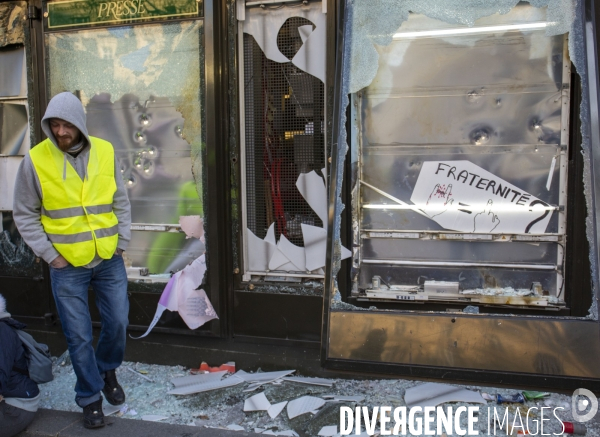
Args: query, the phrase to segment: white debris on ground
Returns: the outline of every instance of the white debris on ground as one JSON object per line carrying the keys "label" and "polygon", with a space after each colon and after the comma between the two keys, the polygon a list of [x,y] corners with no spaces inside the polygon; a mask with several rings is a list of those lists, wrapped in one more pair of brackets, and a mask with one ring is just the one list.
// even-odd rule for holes
{"label": "white debris on ground", "polygon": [[[264,433],[268,435],[295,435],[317,436],[323,428],[340,424],[339,410],[341,406],[365,406],[369,408],[385,406],[397,407],[406,405],[404,397],[406,390],[423,384],[423,382],[402,379],[370,380],[332,379],[333,386],[310,384],[279,380],[274,383],[268,383],[254,391],[245,392],[249,384],[245,383],[226,388],[182,396],[166,394],[175,387],[170,381],[174,378],[190,375],[190,370],[182,367],[125,362],[117,371],[117,376],[127,395],[126,403],[114,414],[128,419],[159,420],[164,423],[224,428]],[[528,408],[537,407],[529,412],[530,433],[535,433],[536,419],[539,425],[541,407],[553,407],[544,411],[544,433],[559,434],[562,430],[561,424],[551,413],[557,406],[556,414],[561,420],[573,422],[570,395],[550,393],[550,395],[535,401],[527,401],[523,404],[498,404],[494,401],[487,401],[487,405],[460,402],[446,403],[442,407],[479,406],[478,422],[475,427],[483,435],[488,435],[488,411],[491,411],[491,429],[494,425],[494,406],[501,421],[507,409],[511,423],[515,415],[521,415],[525,424]],[[40,386],[41,394],[40,408],[70,411],[81,411],[74,401],[74,388],[76,380],[68,355],[55,359],[54,381]],[[290,419],[285,408],[273,418],[266,410],[244,412],[245,400],[263,392],[271,405],[294,400],[306,396],[325,399],[324,405],[315,411]],[[517,390],[461,385],[457,387],[491,395],[495,400],[495,395],[510,396],[522,391]],[[588,437],[600,437],[600,423],[597,417],[586,424]],[[461,420],[463,429],[467,429],[467,415],[463,414]],[[496,435],[506,435],[497,428]],[[261,369],[244,369],[249,373]],[[346,400],[336,402],[335,397]]]}

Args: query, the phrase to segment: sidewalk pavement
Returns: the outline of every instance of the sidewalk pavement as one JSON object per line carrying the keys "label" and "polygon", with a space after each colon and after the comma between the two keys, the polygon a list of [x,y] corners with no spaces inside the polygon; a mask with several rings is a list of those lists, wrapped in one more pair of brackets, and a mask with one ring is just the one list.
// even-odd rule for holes
{"label": "sidewalk pavement", "polygon": [[234,431],[210,428],[168,424],[164,423],[120,418],[111,416],[105,418],[107,425],[102,428],[90,430],[83,427],[83,413],[40,409],[31,425],[15,437],[248,437],[257,436],[258,434],[239,431]]}

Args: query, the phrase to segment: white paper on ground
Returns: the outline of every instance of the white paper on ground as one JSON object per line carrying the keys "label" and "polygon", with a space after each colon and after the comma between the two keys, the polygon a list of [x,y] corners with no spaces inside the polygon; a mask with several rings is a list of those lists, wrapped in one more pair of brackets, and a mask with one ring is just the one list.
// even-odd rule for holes
{"label": "white paper on ground", "polygon": [[488,401],[495,401],[495,398],[487,393],[483,392],[481,394],[482,398]]}
{"label": "white paper on ground", "polygon": [[304,43],[291,61],[299,68],[325,82],[325,54],[326,16],[322,12],[321,3],[311,3],[305,6],[295,7],[282,7],[278,9],[246,8],[243,31],[253,36],[255,40],[267,58],[278,63],[291,62],[288,58],[280,52],[277,46],[277,36],[282,25],[291,17],[303,17],[312,22],[316,27],[310,34],[307,28],[300,33]]}
{"label": "white paper on ground", "polygon": [[106,416],[108,416],[120,411],[122,407],[121,405],[115,406],[108,404],[103,404],[102,406],[103,414]]}
{"label": "white paper on ground", "polygon": [[272,431],[270,430],[268,430],[264,432],[263,431],[262,435],[278,435],[276,434]]}
{"label": "white paper on ground", "polygon": [[243,380],[243,381],[252,383],[255,382],[262,382],[264,383],[273,381],[284,377],[290,374],[295,372],[295,370],[289,370],[268,372],[248,373],[242,370],[240,370],[233,375],[235,376]]}
{"label": "white paper on ground", "polygon": [[322,396],[323,398],[329,400],[327,401],[338,402],[346,401],[355,402],[360,402],[364,400],[364,396],[346,396],[331,395],[327,396]]}
{"label": "white paper on ground", "polygon": [[245,431],[245,428],[239,425],[235,424],[229,424],[231,425],[227,425],[227,427],[229,430],[238,431]]}
{"label": "white paper on ground", "polygon": [[319,430],[318,436],[322,436],[331,437],[336,435],[337,433],[337,425],[333,425],[329,426],[323,426],[320,431]]}
{"label": "white paper on ground", "polygon": [[177,388],[191,385],[198,384],[210,381],[216,381],[220,380],[228,371],[220,371],[218,372],[208,373],[204,374],[192,375],[176,378],[172,379],[170,382]]}
{"label": "white paper on ground", "polygon": [[156,422],[168,419],[168,417],[167,416],[153,415],[142,415],[141,418],[142,420]]}
{"label": "white paper on ground", "polygon": [[321,176],[320,176],[313,170],[312,172],[300,174],[296,182],[296,187],[309,205],[322,221],[325,229],[327,226],[327,189]]}
{"label": "white paper on ground", "polygon": [[457,402],[478,403],[485,404],[486,402],[478,392],[474,392],[466,389],[445,384],[433,383],[425,383],[406,390],[404,399],[407,406],[411,408],[417,406],[423,407],[430,406],[434,406],[447,402]]}
{"label": "white paper on ground", "polygon": [[259,272],[269,270],[269,262],[276,250],[276,247],[274,231],[274,224],[271,225],[264,240],[258,237],[247,228],[248,259],[249,257],[249,270]]}
{"label": "white paper on ground", "polygon": [[249,384],[246,389],[243,390],[243,392],[250,392],[255,390],[265,385],[272,383],[273,383],[277,380],[269,380],[271,381],[258,382]]}
{"label": "white paper on ground", "polygon": [[287,406],[287,411],[289,419],[317,410],[322,407],[326,403],[323,399],[315,397],[309,396],[304,396],[289,402]]}
{"label": "white paper on ground", "polygon": [[252,411],[268,411],[271,406],[270,402],[268,400],[263,391],[245,400],[244,404],[243,411],[247,412]]}
{"label": "white paper on ground", "polygon": [[257,389],[263,385],[263,383],[255,383],[248,385],[246,389],[243,390],[243,392],[249,392],[253,391]]}
{"label": "white paper on ground", "polygon": [[544,233],[553,214],[552,210],[548,209],[549,205],[532,195],[469,161],[462,160],[458,161],[428,161],[423,164],[410,200],[431,219],[446,229],[474,233],[532,233],[539,234]]}
{"label": "white paper on ground", "polygon": [[217,381],[210,381],[192,385],[181,387],[168,391],[167,394],[180,395],[185,395],[207,391],[223,388],[230,387],[242,383],[243,379],[237,378],[234,374],[228,378]]}
{"label": "white paper on ground", "polygon": [[301,224],[304,242],[304,246],[306,258],[306,270],[311,271],[321,268],[325,266],[326,250],[327,232],[325,229],[309,225]]}
{"label": "white paper on ground", "polygon": [[301,377],[284,377],[283,380],[286,381],[299,383],[331,387],[335,381],[328,379],[321,378]]}
{"label": "white paper on ground", "polygon": [[186,236],[187,239],[192,238],[196,238],[202,240],[204,234],[203,223],[203,219],[198,215],[194,215],[190,216],[180,216],[179,223]]}
{"label": "white paper on ground", "polygon": [[299,437],[299,436],[295,431],[291,430],[286,430],[284,431],[280,431],[275,433],[275,435],[280,436],[286,436],[295,437]]}
{"label": "white paper on ground", "polygon": [[267,411],[268,411],[269,416],[273,419],[275,419],[281,412],[287,404],[289,402],[285,401],[284,401],[279,403],[271,405]]}

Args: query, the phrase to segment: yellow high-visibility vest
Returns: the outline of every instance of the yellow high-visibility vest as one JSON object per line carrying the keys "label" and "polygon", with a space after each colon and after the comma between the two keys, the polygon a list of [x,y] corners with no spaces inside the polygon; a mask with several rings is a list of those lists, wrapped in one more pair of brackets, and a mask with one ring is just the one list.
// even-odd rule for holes
{"label": "yellow high-visibility vest", "polygon": [[116,192],[114,150],[110,143],[98,138],[90,137],[91,142],[87,170],[87,177],[82,180],[70,163],[65,161],[65,156],[48,138],[30,150],[30,156],[39,180],[42,192],[41,222],[48,237],[58,252],[73,266],[83,266],[91,262],[97,253],[102,259],[110,259],[116,250],[118,241],[118,220],[112,209],[113,197]]}

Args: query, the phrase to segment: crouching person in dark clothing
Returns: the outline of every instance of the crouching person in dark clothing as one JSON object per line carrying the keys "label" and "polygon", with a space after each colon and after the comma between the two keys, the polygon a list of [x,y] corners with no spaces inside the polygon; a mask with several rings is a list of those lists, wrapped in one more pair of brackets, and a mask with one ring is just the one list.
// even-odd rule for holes
{"label": "crouching person in dark clothing", "polygon": [[22,329],[25,325],[11,318],[10,314],[6,310],[6,301],[0,294],[0,437],[12,437],[27,427],[33,420],[37,410],[40,397],[40,392],[37,384],[26,375],[14,369],[27,369],[27,364],[24,347],[15,329]]}

